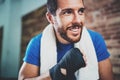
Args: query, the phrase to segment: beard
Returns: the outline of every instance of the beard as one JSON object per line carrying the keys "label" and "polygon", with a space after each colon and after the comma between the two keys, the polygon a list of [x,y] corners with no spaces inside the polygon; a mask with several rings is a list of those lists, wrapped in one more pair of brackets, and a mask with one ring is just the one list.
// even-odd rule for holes
{"label": "beard", "polygon": [[[81,36],[82,32],[83,24],[74,23],[76,24],[72,24],[72,26],[70,26],[65,29],[64,28],[64,27],[58,29],[58,31],[61,37],[65,40],[71,43],[75,43],[79,41],[80,41]],[[69,37],[68,30],[77,29],[75,28],[80,29],[81,27],[81,31],[78,37],[74,39],[74,38]],[[75,37],[74,34],[73,36]]]}

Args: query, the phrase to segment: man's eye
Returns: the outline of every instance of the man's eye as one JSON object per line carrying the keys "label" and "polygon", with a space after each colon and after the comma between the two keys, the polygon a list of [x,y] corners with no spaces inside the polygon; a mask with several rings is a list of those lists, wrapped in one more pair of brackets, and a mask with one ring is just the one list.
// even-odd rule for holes
{"label": "man's eye", "polygon": [[85,9],[86,8],[80,8],[78,12],[80,14],[84,13]]}
{"label": "man's eye", "polygon": [[71,10],[67,10],[63,12],[64,15],[68,15],[72,13],[72,11]]}

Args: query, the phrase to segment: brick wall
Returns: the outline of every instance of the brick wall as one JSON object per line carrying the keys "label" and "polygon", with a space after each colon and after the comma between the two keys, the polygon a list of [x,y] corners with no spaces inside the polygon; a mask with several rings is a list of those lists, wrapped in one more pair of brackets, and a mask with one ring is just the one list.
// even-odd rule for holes
{"label": "brick wall", "polygon": [[29,41],[30,41],[30,39],[41,32],[42,32],[42,31],[48,23],[45,16],[46,10],[46,6],[44,6],[28,14],[23,16],[22,19],[22,38],[21,42],[22,40],[21,49],[21,65],[22,63],[22,58],[24,57],[25,51]]}
{"label": "brick wall", "polygon": [[96,31],[97,31],[102,34],[104,38],[107,45],[109,51],[111,55],[111,60],[113,65],[113,69],[114,73],[119,74],[120,74],[120,0],[89,0],[89,3],[88,0],[85,0],[86,10],[86,16],[87,14],[86,18],[87,22],[86,20],[87,27]]}

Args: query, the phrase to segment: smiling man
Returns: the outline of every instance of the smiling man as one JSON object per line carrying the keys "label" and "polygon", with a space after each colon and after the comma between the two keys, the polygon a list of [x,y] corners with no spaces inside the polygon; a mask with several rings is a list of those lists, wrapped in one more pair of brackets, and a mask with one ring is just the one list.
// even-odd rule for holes
{"label": "smiling man", "polygon": [[84,12],[85,8],[83,2],[85,0],[48,0],[47,3],[47,8],[48,10],[46,14],[47,20],[48,20],[50,24],[46,27],[44,31],[32,39],[29,44],[27,48],[25,57],[24,58],[24,62],[20,70],[18,79],[21,80],[99,80],[113,80],[113,76],[111,63],[109,57],[110,56],[108,51],[107,50],[104,40],[100,34],[91,30],[87,29],[85,26],[85,14]]}
{"label": "smiling man", "polygon": [[[75,0],[68,1],[70,0],[66,1],[62,0],[58,0],[58,5],[57,5],[58,7],[55,14],[57,16],[54,16],[53,20],[52,18],[52,22],[54,22],[53,24],[56,34],[57,37],[59,41],[65,44],[77,42],[79,41],[81,36],[82,30],[84,23],[84,16],[85,18],[84,11],[84,7],[82,1],[83,0],[79,0],[73,1]],[[49,18],[52,16],[48,16]]]}

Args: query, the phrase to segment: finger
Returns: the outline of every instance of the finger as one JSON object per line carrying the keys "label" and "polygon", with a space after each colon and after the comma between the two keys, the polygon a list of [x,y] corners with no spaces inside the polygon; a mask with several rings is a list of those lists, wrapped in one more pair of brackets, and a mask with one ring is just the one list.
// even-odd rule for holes
{"label": "finger", "polygon": [[61,72],[63,75],[67,75],[66,69],[62,68],[61,67]]}

